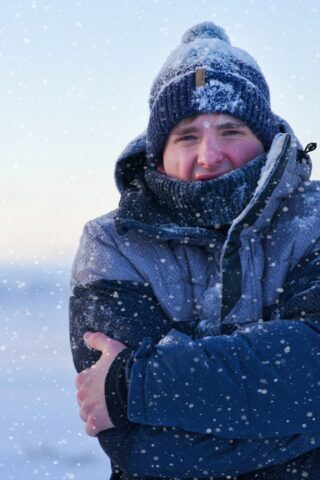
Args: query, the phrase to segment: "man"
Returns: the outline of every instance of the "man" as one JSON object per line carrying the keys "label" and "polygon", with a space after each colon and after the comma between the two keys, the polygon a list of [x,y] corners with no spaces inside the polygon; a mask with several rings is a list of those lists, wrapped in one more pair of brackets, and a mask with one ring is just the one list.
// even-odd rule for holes
{"label": "man", "polygon": [[74,362],[79,373],[77,380],[80,414],[89,435],[98,435],[102,447],[111,458],[114,478],[219,479],[318,479],[320,462],[320,256],[320,184],[310,181],[310,146],[304,152],[287,123],[271,112],[268,86],[256,62],[245,52],[232,46],[223,30],[209,21],[190,28],[182,38],[182,43],[169,57],[154,82],[150,97],[150,115],[147,132],[131,143],[117,162],[115,179],[122,195],[118,210],[86,224],[73,269],[73,295],[71,299],[71,339]]}

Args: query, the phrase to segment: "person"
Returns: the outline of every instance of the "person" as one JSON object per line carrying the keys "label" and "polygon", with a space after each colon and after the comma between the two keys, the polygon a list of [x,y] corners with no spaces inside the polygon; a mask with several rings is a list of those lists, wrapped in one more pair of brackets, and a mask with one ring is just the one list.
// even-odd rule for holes
{"label": "person", "polygon": [[232,46],[224,30],[210,21],[193,26],[183,35],[181,43],[169,56],[152,85],[150,97],[150,114],[147,130],[128,145],[116,163],[115,177],[121,196],[118,209],[86,224],[73,267],[70,307],[70,332],[73,357],[78,374],[76,382],[80,414],[89,435],[97,436],[112,465],[112,479],[223,479],[260,480],[319,479],[320,458],[320,182],[310,181],[311,163],[309,154],[315,143],[303,149],[287,122],[271,111],[268,85],[257,63],[247,52]]}

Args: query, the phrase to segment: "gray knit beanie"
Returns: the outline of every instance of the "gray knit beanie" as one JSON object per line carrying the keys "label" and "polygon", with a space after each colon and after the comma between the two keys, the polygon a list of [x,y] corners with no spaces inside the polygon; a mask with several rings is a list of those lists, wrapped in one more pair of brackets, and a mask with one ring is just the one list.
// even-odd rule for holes
{"label": "gray knit beanie", "polygon": [[174,126],[184,119],[203,113],[212,113],[216,112],[230,114],[244,121],[260,140],[266,150],[270,147],[273,138],[277,130],[277,121],[270,108],[270,98],[268,85],[256,61],[246,52],[238,48],[231,46],[230,41],[223,29],[211,22],[203,22],[192,27],[183,35],[181,44],[171,53],[153,83],[149,100],[150,110],[150,116],[147,131],[147,156],[148,164],[153,166],[161,160],[163,150],[170,132]]}

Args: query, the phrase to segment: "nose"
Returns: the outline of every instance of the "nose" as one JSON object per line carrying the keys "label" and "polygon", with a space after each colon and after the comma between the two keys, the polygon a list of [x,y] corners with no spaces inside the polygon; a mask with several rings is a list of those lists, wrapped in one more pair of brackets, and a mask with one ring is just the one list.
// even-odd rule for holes
{"label": "nose", "polygon": [[208,137],[204,137],[201,141],[198,152],[198,164],[205,168],[212,168],[219,164],[223,162],[224,154],[218,142],[214,138]]}

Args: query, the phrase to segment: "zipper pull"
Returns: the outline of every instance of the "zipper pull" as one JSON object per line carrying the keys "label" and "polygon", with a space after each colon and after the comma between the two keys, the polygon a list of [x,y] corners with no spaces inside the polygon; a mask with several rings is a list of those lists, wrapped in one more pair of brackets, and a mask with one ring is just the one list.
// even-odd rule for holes
{"label": "zipper pull", "polygon": [[309,160],[308,153],[314,151],[317,147],[317,143],[313,142],[307,144],[304,150],[298,150],[297,153],[297,161],[300,163],[304,163],[304,160]]}
{"label": "zipper pull", "polygon": [[317,147],[317,143],[313,142],[309,143],[308,143],[304,150],[304,153],[308,153],[314,151]]}

